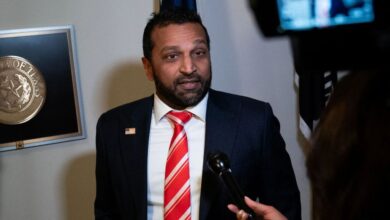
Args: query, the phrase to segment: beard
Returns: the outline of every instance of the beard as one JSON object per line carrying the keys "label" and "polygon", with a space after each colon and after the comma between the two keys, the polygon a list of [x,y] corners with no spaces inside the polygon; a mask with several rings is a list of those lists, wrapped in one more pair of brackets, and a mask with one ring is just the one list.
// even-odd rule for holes
{"label": "beard", "polygon": [[[207,93],[211,85],[211,81],[212,75],[211,70],[208,78],[202,78],[198,73],[193,73],[189,75],[182,75],[174,80],[170,86],[164,84],[163,82],[157,75],[154,70],[153,75],[157,94],[161,100],[163,100],[166,104],[175,109],[184,109],[188,107],[197,105],[204,97]],[[186,82],[194,82],[199,83],[201,85],[193,89],[180,89],[179,85]]]}

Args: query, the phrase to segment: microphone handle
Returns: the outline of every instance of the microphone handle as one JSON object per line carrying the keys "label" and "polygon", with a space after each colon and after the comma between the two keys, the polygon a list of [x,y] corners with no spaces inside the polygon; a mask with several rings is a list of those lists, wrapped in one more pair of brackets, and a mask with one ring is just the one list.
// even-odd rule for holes
{"label": "microphone handle", "polygon": [[244,195],[239,186],[232,175],[230,169],[220,172],[220,176],[227,187],[228,188],[231,195],[234,203],[238,208],[243,210],[249,215],[247,219],[254,219],[255,215],[252,209],[249,208],[246,204],[244,199]]}

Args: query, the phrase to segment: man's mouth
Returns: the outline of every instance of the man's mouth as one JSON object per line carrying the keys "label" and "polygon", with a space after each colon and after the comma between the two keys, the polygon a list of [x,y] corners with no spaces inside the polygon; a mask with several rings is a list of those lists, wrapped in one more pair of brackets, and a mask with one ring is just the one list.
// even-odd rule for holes
{"label": "man's mouth", "polygon": [[198,80],[184,80],[180,81],[177,85],[183,89],[188,90],[192,90],[198,88],[200,85],[200,81]]}

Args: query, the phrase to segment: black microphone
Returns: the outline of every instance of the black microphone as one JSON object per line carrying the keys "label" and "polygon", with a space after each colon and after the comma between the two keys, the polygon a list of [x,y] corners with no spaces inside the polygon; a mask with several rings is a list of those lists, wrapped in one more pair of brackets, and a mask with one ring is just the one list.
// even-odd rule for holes
{"label": "black microphone", "polygon": [[248,215],[249,219],[254,219],[255,215],[253,211],[246,204],[244,200],[244,195],[233,176],[232,173],[227,155],[221,152],[216,153],[212,153],[208,155],[208,166],[210,170],[211,170],[220,177],[227,187],[232,197],[234,204],[240,209],[244,210]]}

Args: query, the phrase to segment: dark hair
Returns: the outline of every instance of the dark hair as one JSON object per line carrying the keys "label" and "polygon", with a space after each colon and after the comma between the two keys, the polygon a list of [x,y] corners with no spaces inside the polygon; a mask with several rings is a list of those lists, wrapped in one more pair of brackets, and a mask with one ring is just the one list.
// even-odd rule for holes
{"label": "dark hair", "polygon": [[151,39],[151,34],[155,27],[163,27],[172,24],[196,23],[200,24],[204,30],[206,35],[207,47],[210,48],[210,41],[207,29],[203,24],[200,15],[195,12],[187,10],[182,10],[176,9],[178,10],[168,10],[157,13],[153,13],[151,18],[148,22],[144,30],[143,37],[143,49],[144,57],[151,61],[151,55],[153,47],[153,43]]}
{"label": "dark hair", "polygon": [[313,209],[313,220],[320,220],[330,219],[335,220],[342,220],[379,219],[387,213],[387,203],[381,201],[386,201],[390,196],[390,161],[388,157],[390,153],[390,71],[361,71],[351,73],[337,84],[326,109],[314,133],[312,141],[312,149],[307,158],[308,175],[312,183]]}

